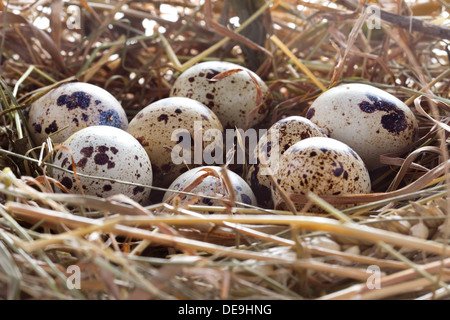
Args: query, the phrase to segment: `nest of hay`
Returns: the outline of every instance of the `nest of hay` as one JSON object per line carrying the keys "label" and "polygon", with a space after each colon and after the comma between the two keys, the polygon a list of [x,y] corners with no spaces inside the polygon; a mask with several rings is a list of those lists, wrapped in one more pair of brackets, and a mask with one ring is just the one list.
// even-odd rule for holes
{"label": "nest of hay", "polygon": [[[443,299],[449,296],[449,169],[448,144],[450,101],[450,33],[448,21],[450,4],[446,1],[380,2],[380,28],[368,29],[366,5],[347,0],[334,2],[290,0],[280,1],[150,1],[69,2],[59,1],[0,1],[1,104],[0,129],[0,299],[265,299],[280,300],[303,299]],[[91,83],[107,89],[121,102],[130,118],[149,103],[168,96],[172,84],[179,74],[189,66],[203,60],[227,60],[247,66],[262,76],[270,87],[274,98],[273,107],[264,127],[287,115],[304,115],[311,101],[325,88],[346,82],[368,83],[391,92],[412,108],[419,122],[419,140],[404,154],[390,154],[382,157],[386,166],[373,173],[373,193],[352,198],[307,196],[309,203],[323,209],[324,213],[281,211],[255,207],[238,207],[232,200],[215,207],[155,202],[145,208],[122,196],[105,198],[55,192],[56,182],[49,175],[45,156],[54,145],[35,146],[28,135],[22,111],[46,90],[62,83],[77,80]],[[353,207],[339,211],[335,205],[341,201],[351,202]]]}

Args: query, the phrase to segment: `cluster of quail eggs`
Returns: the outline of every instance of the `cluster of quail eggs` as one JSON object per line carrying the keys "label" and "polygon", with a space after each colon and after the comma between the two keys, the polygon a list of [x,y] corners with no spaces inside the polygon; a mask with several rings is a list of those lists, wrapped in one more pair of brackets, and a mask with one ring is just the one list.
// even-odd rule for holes
{"label": "cluster of quail eggs", "polygon": [[260,138],[256,147],[251,151],[246,179],[251,186],[255,194],[259,200],[259,204],[265,207],[271,207],[273,203],[271,195],[271,182],[270,175],[276,174],[278,170],[280,158],[295,142],[312,137],[326,137],[322,130],[309,120],[300,116],[291,116],[280,120],[273,124]]}
{"label": "cluster of quail eggs", "polygon": [[41,145],[49,139],[55,144],[56,151],[53,158],[53,164],[63,170],[53,168],[53,177],[60,183],[58,191],[78,193],[95,196],[107,197],[119,194],[123,194],[141,204],[147,204],[149,200],[150,188],[153,182],[153,171],[149,156],[138,140],[126,131],[128,127],[128,119],[124,109],[118,100],[106,90],[98,86],[82,82],[71,82],[59,86],[51,90],[33,102],[26,111],[26,117],[31,136],[36,144]]}
{"label": "cluster of quail eggs", "polygon": [[[211,62],[199,64],[182,73],[174,85],[170,97],[154,102],[143,108],[129,122],[126,114],[120,103],[107,90],[88,83],[76,82],[63,84],[53,89],[32,103],[26,112],[27,123],[33,140],[38,145],[52,142],[57,146],[53,164],[63,169],[54,168],[54,176],[60,183],[58,190],[106,197],[116,194],[124,194],[142,204],[149,203],[150,186],[166,188],[178,184],[180,191],[184,188],[178,179],[191,175],[196,167],[207,165],[202,157],[204,149],[222,150],[224,127],[254,125],[260,123],[268,113],[271,102],[271,94],[264,82],[253,72],[239,65],[223,62]],[[237,203],[257,205],[256,199],[248,184],[234,172],[227,170],[232,188],[213,176],[205,177],[195,191],[212,196],[212,189],[224,198],[234,197]],[[203,167],[202,172],[211,172],[219,167]],[[214,135],[221,135],[219,140],[211,142]]]}
{"label": "cluster of quail eggs", "polygon": [[[151,185],[168,189],[162,201],[180,200],[193,204],[219,205],[223,200],[233,200],[242,205],[257,205],[267,208],[282,207],[285,194],[345,195],[371,192],[369,171],[381,167],[380,154],[406,149],[414,142],[417,132],[417,122],[411,110],[400,100],[385,91],[364,84],[346,84],[327,90],[312,103],[305,116],[291,116],[275,122],[259,140],[257,146],[249,152],[250,162],[246,176],[242,177],[229,169],[222,169],[217,163],[205,163],[203,151],[212,147],[222,151],[225,128],[251,128],[260,124],[268,115],[272,99],[270,90],[259,76],[244,67],[231,63],[216,61],[197,64],[180,74],[173,86],[169,97],[156,101],[141,109],[130,122],[120,103],[106,90],[90,84],[78,82],[64,84],[52,90],[34,102],[26,112],[29,130],[35,143],[40,144],[50,140],[61,145],[54,156],[54,164],[64,170],[55,170],[54,177],[59,181],[61,190],[104,197],[116,194],[124,194],[142,204],[148,203]],[[208,132],[213,132],[221,138],[212,142]]]}
{"label": "cluster of quail eggs", "polygon": [[[310,192],[320,195],[342,195],[370,193],[371,189],[369,170],[375,170],[383,165],[379,157],[384,153],[404,151],[415,141],[418,128],[417,120],[411,110],[400,100],[387,92],[369,85],[361,84],[345,84],[328,90],[313,101],[306,114],[306,118],[298,117],[289,117],[274,124],[251,153],[260,155],[256,163],[250,166],[247,177],[248,182],[257,195],[260,204],[278,208],[286,208],[283,195],[297,194],[306,195]],[[276,133],[279,137],[274,141],[269,137]]]}

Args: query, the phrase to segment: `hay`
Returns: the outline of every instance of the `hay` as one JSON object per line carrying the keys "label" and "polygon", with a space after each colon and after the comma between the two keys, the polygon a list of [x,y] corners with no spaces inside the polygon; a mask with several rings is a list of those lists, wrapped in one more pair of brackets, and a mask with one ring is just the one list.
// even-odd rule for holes
{"label": "hay", "polygon": [[[450,95],[448,1],[432,1],[383,5],[381,29],[368,29],[366,22],[370,17],[365,7],[346,0],[333,3],[318,0],[313,3],[298,0],[234,1],[173,1],[132,1],[88,2],[43,1],[0,1],[0,96],[0,299],[177,299],[197,300],[214,299],[269,299],[273,300],[320,299],[444,299],[450,294],[449,200],[449,167],[448,146]],[[57,145],[36,146],[31,142],[22,111],[46,91],[62,83],[76,80],[89,82],[105,88],[120,100],[130,118],[145,106],[168,95],[172,84],[181,72],[197,62],[205,60],[226,60],[251,67],[265,79],[274,96],[273,108],[262,127],[266,127],[284,115],[304,115],[310,102],[325,89],[340,83],[357,82],[370,84],[391,92],[409,105],[419,121],[419,141],[406,152],[384,155],[382,160],[387,166],[372,174],[374,194],[328,197],[284,195],[294,210],[286,211],[248,206],[233,200],[214,207],[188,204],[159,202],[143,207],[120,195],[108,199],[72,194],[54,193],[61,184],[51,178],[50,170],[58,170],[48,160]],[[303,212],[296,215],[294,202],[304,202],[326,213]],[[343,203],[356,205],[340,211],[334,207]],[[228,21],[235,15],[240,15],[239,26]]]}

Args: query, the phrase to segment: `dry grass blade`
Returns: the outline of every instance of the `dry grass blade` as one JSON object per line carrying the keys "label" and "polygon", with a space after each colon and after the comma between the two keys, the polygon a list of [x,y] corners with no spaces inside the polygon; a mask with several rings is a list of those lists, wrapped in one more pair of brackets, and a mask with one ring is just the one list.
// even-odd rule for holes
{"label": "dry grass blade", "polygon": [[289,48],[285,46],[281,40],[275,35],[271,35],[271,40],[291,59],[292,59],[295,64],[313,81],[322,91],[326,91],[326,87],[321,83],[309,69],[295,56]]}
{"label": "dry grass blade", "polygon": [[253,49],[258,50],[265,53],[267,56],[272,57],[272,56],[271,52],[256,43],[245,37],[236,33],[221,25],[217,23],[213,20],[207,19],[207,21],[217,33],[225,37],[227,37],[238,42],[240,42],[245,45]]}
{"label": "dry grass blade", "polygon": [[21,279],[21,275],[20,271],[13,261],[13,258],[10,253],[2,242],[0,242],[0,265],[8,277],[8,290],[7,299],[17,299],[19,296],[19,288]]}
{"label": "dry grass blade", "polygon": [[[352,299],[445,299],[449,297],[450,167],[448,152],[450,129],[450,101],[448,24],[449,4],[441,0],[422,3],[384,1],[370,6],[351,0],[333,2],[292,0],[206,1],[56,1],[0,1],[0,299],[57,299],[122,300],[131,299],[188,300],[229,299],[233,300]],[[329,196],[294,194],[280,188],[275,175],[269,175],[272,186],[256,197],[271,197],[272,188],[278,188],[284,201],[273,208],[242,203],[225,169],[233,171],[253,184],[252,165],[245,157],[244,163],[233,163],[238,156],[252,154],[243,130],[237,128],[237,145],[228,150],[220,171],[206,169],[183,192],[130,181],[84,174],[82,168],[63,169],[51,164],[54,151],[64,147],[52,143],[52,133],[43,145],[35,146],[27,122],[28,106],[60,84],[83,80],[107,90],[122,104],[129,121],[147,105],[170,96],[171,89],[179,74],[198,62],[219,60],[236,63],[238,67],[209,79],[218,82],[248,67],[260,76],[270,90],[271,96],[263,96],[259,82],[251,75],[256,92],[254,108],[247,118],[247,123],[267,110],[268,116],[252,130],[268,129],[274,122],[292,116],[305,116],[313,100],[328,88],[343,83],[364,83],[383,89],[404,101],[418,119],[417,140],[409,146],[380,156],[384,166],[371,171],[372,192],[367,194]],[[53,174],[55,169],[73,175],[79,184],[79,176],[152,190],[148,205],[143,207],[124,195],[106,197],[71,193]],[[213,196],[195,194],[196,188],[209,176],[217,178],[218,183]],[[71,271],[81,269],[79,289],[70,289]],[[173,191],[173,196],[163,203],[163,193]],[[192,140],[201,139],[204,132],[196,130]],[[372,291],[374,277],[382,287]],[[267,163],[260,161],[265,169],[270,173]]]}
{"label": "dry grass blade", "polygon": [[[441,254],[450,255],[450,249],[440,244],[422,240],[414,237],[401,235],[391,232],[365,226],[342,224],[332,219],[316,217],[288,217],[253,216],[249,217],[241,216],[228,216],[214,215],[216,216],[206,218],[202,217],[184,217],[180,216],[172,217],[125,217],[119,222],[122,224],[145,224],[150,225],[156,223],[163,223],[171,225],[183,223],[185,225],[189,223],[201,224],[202,223],[224,223],[222,222],[257,224],[277,224],[290,225],[296,228],[311,230],[319,230],[372,241],[377,242],[381,241],[405,247],[418,249],[435,254]],[[93,224],[99,226],[102,222],[82,217],[76,217],[45,209],[37,209],[30,207],[13,203],[8,203],[6,207],[8,211],[27,219],[38,220],[44,219],[48,223],[62,223],[76,227],[81,227]],[[163,235],[158,235],[148,234],[142,230],[138,230],[133,234],[134,229],[119,225],[113,228],[114,231],[131,236],[141,236],[160,243],[177,247],[185,244],[186,246],[203,250],[207,250],[208,245],[204,243],[204,247],[198,243],[173,237],[167,237]],[[241,253],[236,252],[237,256],[246,255],[246,253]]]}
{"label": "dry grass blade", "polygon": [[361,31],[363,24],[367,21],[368,12],[364,10],[360,17],[356,21],[348,37],[344,53],[340,58],[338,63],[334,70],[333,75],[330,82],[332,84],[336,83],[342,76],[344,65],[347,59],[348,55],[356,40],[358,35]]}
{"label": "dry grass blade", "polygon": [[[380,280],[380,285],[381,289],[377,290],[369,290],[365,284],[358,284],[340,291],[335,292],[327,296],[322,297],[320,298],[326,300],[333,299],[349,299],[368,300],[389,298],[398,294],[414,291],[419,291],[434,284],[427,279],[419,278],[420,279],[415,279],[418,275],[416,271],[410,269],[384,276]],[[448,267],[449,261],[447,258],[444,262],[433,262],[421,267],[424,270],[431,273],[437,273],[442,265]],[[447,274],[443,281],[448,281],[448,276]],[[449,290],[444,288],[443,288],[445,290]]]}

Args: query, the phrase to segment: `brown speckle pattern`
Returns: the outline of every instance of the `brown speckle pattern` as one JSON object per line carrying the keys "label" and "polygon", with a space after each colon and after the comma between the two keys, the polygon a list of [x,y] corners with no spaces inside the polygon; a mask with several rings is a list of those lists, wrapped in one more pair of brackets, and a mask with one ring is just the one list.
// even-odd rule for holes
{"label": "brown speckle pattern", "polygon": [[[171,91],[171,96],[187,97],[201,102],[210,108],[219,118],[224,128],[239,128],[244,129],[248,117],[251,111],[257,107],[256,101],[258,89],[250,75],[250,74],[255,78],[261,90],[263,102],[259,107],[258,111],[249,122],[249,127],[253,127],[262,121],[267,115],[272,104],[272,96],[267,86],[257,74],[239,65],[222,61],[210,61],[197,64],[182,73],[175,82]],[[228,70],[241,70],[221,79],[215,81],[211,81],[212,78]]]}
{"label": "brown speckle pattern", "polygon": [[[280,120],[271,126],[265,135],[260,138],[258,145],[261,155],[265,159],[270,159],[272,152],[276,147],[271,144],[275,142],[280,156],[290,147],[298,141],[312,137],[321,137],[325,136],[317,126],[309,120],[303,117],[297,116],[292,116],[284,119]],[[257,197],[260,205],[268,208],[272,206],[271,191],[270,192],[271,181],[269,176],[260,172],[262,172],[257,154],[257,148],[251,154],[257,162],[249,165],[246,179]],[[271,169],[273,173],[276,173],[278,162],[275,160]]]}
{"label": "brown speckle pattern", "polygon": [[[134,119],[130,123],[127,131],[137,139],[145,149],[153,165],[155,177],[155,185],[162,187],[167,187],[181,172],[185,168],[185,164],[175,164],[172,158],[172,149],[182,142],[187,145],[191,146],[191,156],[190,164],[194,164],[194,142],[193,137],[194,135],[195,123],[200,124],[204,132],[210,129],[214,129],[223,132],[223,128],[217,116],[203,104],[197,101],[183,97],[170,97],[155,102],[142,109]],[[207,146],[214,142],[204,141],[202,149]],[[178,134],[177,130],[182,130]]]}
{"label": "brown speckle pattern", "polygon": [[[147,185],[152,185],[153,177],[151,162],[145,150],[136,139],[125,131],[114,127],[106,126],[92,126],[83,129],[72,135],[63,145],[70,150],[73,155],[77,172],[89,176],[101,177]],[[96,179],[88,177],[79,176],[81,187],[87,195],[99,195],[106,197],[118,194],[123,194],[142,204],[147,204],[150,192],[150,188],[137,187],[132,185],[117,183],[113,181]],[[54,169],[54,178],[60,181],[70,192],[80,193],[80,188],[73,174]],[[73,170],[72,164],[69,153],[61,148],[55,157],[54,164],[65,169]]]}
{"label": "brown speckle pattern", "polygon": [[[370,193],[371,189],[371,183],[368,171],[364,163],[360,157],[355,158],[353,154],[349,152],[349,147],[343,143],[334,139],[323,137],[313,137],[300,141],[291,146],[281,157],[276,177],[281,188],[287,192],[299,194],[306,194],[310,191],[318,195],[355,194]],[[272,187],[272,197],[275,205],[284,203],[281,196],[276,188]],[[313,152],[315,157],[310,157]]]}
{"label": "brown speckle pattern", "polygon": [[[182,174],[172,182],[168,189],[173,190],[182,191],[198,179],[202,179],[200,183],[188,191],[191,192],[190,193],[212,197],[222,197],[226,199],[231,198],[220,177],[220,167],[214,166],[205,166],[192,169]],[[234,191],[236,201],[251,205],[257,205],[256,197],[247,183],[238,175],[232,171],[228,170],[227,173]],[[214,206],[218,206],[223,205],[222,201],[215,199],[205,198],[199,197],[195,204]],[[194,196],[179,194],[181,201],[192,203]],[[163,197],[163,201],[173,200],[173,192],[167,191]]]}
{"label": "brown speckle pattern", "polygon": [[128,124],[128,120],[125,112],[121,105],[114,96],[102,88],[88,83],[78,82],[64,84],[53,89],[43,96],[31,104],[26,113],[27,122],[34,142],[39,145],[44,142],[48,135],[52,134],[52,140],[56,143],[62,143],[71,135],[75,132],[86,127],[96,125],[108,125],[126,130]]}
{"label": "brown speckle pattern", "polygon": [[418,125],[417,121],[412,111],[401,100],[381,89],[365,84],[351,83],[332,88],[320,95],[311,105],[307,112],[307,117],[313,122],[326,131],[329,137],[336,139],[345,143],[355,151],[362,158],[369,170],[376,169],[382,165],[379,159],[381,154],[396,152],[405,148],[415,141]]}
{"label": "brown speckle pattern", "polygon": [[55,120],[51,122],[45,130],[45,133],[48,134],[54,133],[59,130],[58,129],[57,121]]}

